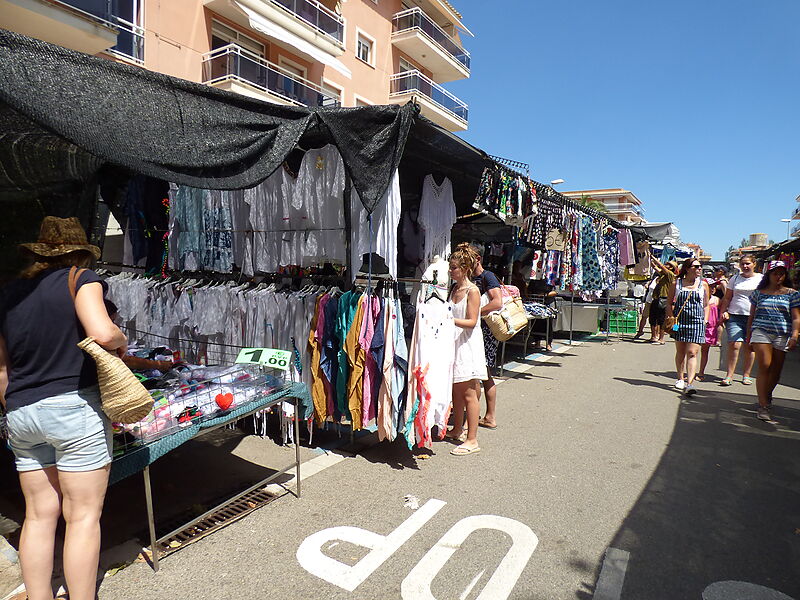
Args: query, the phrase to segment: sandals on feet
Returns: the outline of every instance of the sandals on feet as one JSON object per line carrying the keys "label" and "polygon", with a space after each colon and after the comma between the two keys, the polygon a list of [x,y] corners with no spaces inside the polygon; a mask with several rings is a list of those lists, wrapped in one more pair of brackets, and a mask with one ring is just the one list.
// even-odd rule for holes
{"label": "sandals on feet", "polygon": [[732,385],[732,378],[730,377],[725,377],[720,383],[721,386],[728,386]]}
{"label": "sandals on feet", "polygon": [[450,453],[455,456],[463,456],[480,452],[482,448],[478,447],[467,447],[463,445],[457,447],[453,449]]}
{"label": "sandals on feet", "polygon": [[742,384],[745,385],[752,385],[753,383],[753,379],[750,377],[743,377],[742,380]]}
{"label": "sandals on feet", "polygon": [[463,431],[460,435],[456,436],[449,433],[445,436],[445,440],[446,439],[453,442],[458,442],[462,443],[466,441],[467,436],[467,432]]}
{"label": "sandals on feet", "polygon": [[486,428],[492,430],[498,429],[496,424],[492,425],[488,424],[485,420],[485,419],[481,418],[479,421],[478,426]]}

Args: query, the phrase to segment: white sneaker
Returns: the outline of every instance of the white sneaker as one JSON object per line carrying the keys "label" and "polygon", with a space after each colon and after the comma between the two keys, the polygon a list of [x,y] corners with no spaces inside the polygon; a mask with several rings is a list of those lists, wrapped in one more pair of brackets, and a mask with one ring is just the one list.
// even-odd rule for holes
{"label": "white sneaker", "polygon": [[684,393],[688,396],[691,396],[697,393],[697,391],[693,385],[686,385],[684,389]]}
{"label": "white sneaker", "polygon": [[677,380],[674,385],[674,387],[680,390],[681,390],[685,389],[686,385],[685,381],[681,379],[682,380]]}

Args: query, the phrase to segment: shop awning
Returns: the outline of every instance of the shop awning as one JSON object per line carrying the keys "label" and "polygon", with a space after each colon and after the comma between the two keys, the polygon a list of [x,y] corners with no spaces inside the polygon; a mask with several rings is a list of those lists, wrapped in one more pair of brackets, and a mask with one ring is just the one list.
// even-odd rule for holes
{"label": "shop awning", "polygon": [[[418,112],[413,105],[315,109],[277,105],[135,67],[90,56],[0,29],[0,114],[5,115],[6,131],[24,131],[31,128],[46,131],[66,150],[75,147],[75,156],[121,166],[136,172],[169,181],[207,189],[239,189],[253,187],[268,177],[295,147],[316,147],[329,143],[336,145],[366,209],[371,212],[386,190],[392,173],[399,165],[409,130]],[[4,190],[37,189],[48,182],[48,174],[7,169],[0,170],[0,198]],[[11,161],[11,155],[20,149],[5,143],[0,150],[0,165]],[[41,148],[31,147],[22,160],[33,161],[43,156]]]}
{"label": "shop awning", "polygon": [[264,34],[292,47],[302,54],[307,56],[316,61],[334,68],[347,78],[352,78],[352,72],[341,61],[276,23],[265,18],[240,2],[234,1],[235,5],[246,15],[252,28]]}

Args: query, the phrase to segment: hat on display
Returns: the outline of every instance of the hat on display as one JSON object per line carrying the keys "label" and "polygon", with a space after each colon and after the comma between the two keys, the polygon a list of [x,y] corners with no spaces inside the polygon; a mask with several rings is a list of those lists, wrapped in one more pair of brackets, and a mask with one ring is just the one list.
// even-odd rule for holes
{"label": "hat on display", "polygon": [[778,260],[774,260],[769,262],[766,272],[767,273],[777,268],[782,268],[787,269],[786,264],[784,261]]}
{"label": "hat on display", "polygon": [[21,248],[37,256],[50,258],[67,254],[78,251],[88,251],[98,260],[101,255],[101,250],[97,246],[89,244],[85,231],[76,217],[62,218],[47,215],[42,222],[37,242],[20,244]]}

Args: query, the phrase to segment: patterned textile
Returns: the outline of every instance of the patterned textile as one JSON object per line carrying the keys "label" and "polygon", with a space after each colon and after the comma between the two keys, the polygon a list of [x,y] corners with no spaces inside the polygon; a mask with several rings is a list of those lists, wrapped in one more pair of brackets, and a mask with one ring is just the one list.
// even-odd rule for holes
{"label": "patterned textile", "polygon": [[608,227],[606,233],[598,237],[598,242],[601,242],[601,247],[599,251],[599,255],[601,259],[601,268],[603,276],[603,289],[615,289],[618,282],[619,249],[619,240],[617,230]]}
{"label": "patterned textile", "polygon": [[582,246],[582,238],[580,230],[580,218],[576,214],[572,228],[572,274],[569,289],[574,290],[580,290],[583,286],[583,269]]}
{"label": "patterned textile", "polygon": [[498,350],[499,342],[492,334],[487,324],[482,321],[481,324],[481,329],[483,337],[487,367],[492,368],[496,366],[497,350]]}
{"label": "patterned textile", "polygon": [[675,300],[675,310],[680,312],[678,323],[679,328],[675,336],[676,341],[699,344],[705,343],[706,336],[704,303],[704,288],[698,283],[696,289],[684,288],[681,280],[678,280],[678,290]]}
{"label": "patterned textile", "polygon": [[528,241],[536,248],[544,248],[547,233],[554,228],[560,227],[563,220],[563,213],[562,206],[558,203],[552,200],[545,198],[540,198],[538,202],[538,211],[534,217]]}
{"label": "patterned textile", "polygon": [[571,252],[572,238],[571,234],[575,217],[574,213],[570,211],[565,211],[563,223],[563,228],[568,234],[567,245],[561,257],[560,280],[560,289],[567,289],[570,280],[572,268],[572,254]]}
{"label": "patterned textile", "polygon": [[206,202],[203,208],[203,231],[205,246],[202,263],[205,269],[220,272],[231,272],[233,263],[232,240],[231,230],[233,229],[228,191],[210,190],[205,198]]}
{"label": "patterned textile", "polygon": [[582,290],[594,291],[603,289],[603,277],[598,255],[597,242],[597,234],[595,228],[593,218],[586,216],[581,216],[580,224],[582,247],[582,257],[583,277]]}
{"label": "patterned textile", "polygon": [[554,250],[548,252],[546,272],[546,280],[547,284],[555,287],[559,284],[560,278],[560,265],[562,252]]}

